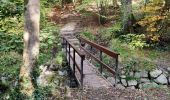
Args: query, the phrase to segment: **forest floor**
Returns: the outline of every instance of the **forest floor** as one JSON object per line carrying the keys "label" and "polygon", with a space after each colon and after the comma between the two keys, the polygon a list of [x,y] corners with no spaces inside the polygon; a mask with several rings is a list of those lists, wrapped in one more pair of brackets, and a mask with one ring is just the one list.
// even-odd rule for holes
{"label": "forest floor", "polygon": [[[104,88],[99,89],[85,88],[82,90],[77,88],[73,89],[71,89],[71,91],[69,99],[72,100],[112,100],[170,100],[170,89],[166,87],[161,87],[159,88],[149,88],[140,90],[134,89],[116,89],[118,88],[102,89]],[[51,13],[48,14],[50,20],[56,22],[54,23],[58,23],[61,27],[70,21],[83,20],[78,18],[80,18],[80,15],[82,19],[82,14],[76,11],[72,5],[68,5],[70,6],[66,6],[65,9],[62,9],[56,6]],[[92,33],[96,34],[97,32],[101,27],[96,19],[98,17],[90,15],[92,16],[89,16],[84,18],[83,16],[84,23],[80,23],[82,24],[80,26],[84,27],[87,31],[87,29],[91,31]],[[166,60],[163,60],[163,63],[161,59],[157,59],[155,60],[158,64],[162,63],[166,65],[170,65],[169,62],[170,62],[168,58],[169,58],[168,52],[165,52],[165,54],[160,53],[163,55],[160,57],[166,58]],[[105,26],[101,26],[107,28],[110,24],[111,23],[107,23]],[[144,55],[151,53],[149,51],[145,51],[147,54]],[[156,54],[154,54],[153,53],[154,59]],[[71,19],[70,17],[71,15]]]}

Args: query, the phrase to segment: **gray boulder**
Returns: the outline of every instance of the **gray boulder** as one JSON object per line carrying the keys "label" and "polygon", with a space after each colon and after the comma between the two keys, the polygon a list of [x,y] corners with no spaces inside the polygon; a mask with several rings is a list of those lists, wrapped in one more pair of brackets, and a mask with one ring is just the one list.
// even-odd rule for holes
{"label": "gray boulder", "polygon": [[163,74],[162,74],[154,80],[156,82],[160,84],[168,84],[168,81],[165,75]]}
{"label": "gray boulder", "polygon": [[153,78],[157,78],[158,76],[162,74],[162,70],[160,70],[156,69],[156,70],[150,72],[150,76]]}
{"label": "gray boulder", "polygon": [[146,83],[150,82],[150,80],[146,78],[141,78],[140,81],[142,83]]}
{"label": "gray boulder", "polygon": [[129,80],[128,83],[129,86],[136,86],[137,85],[137,81],[135,80]]}
{"label": "gray boulder", "polygon": [[156,88],[160,86],[156,83],[154,82],[147,82],[149,83],[144,83],[139,85],[139,88]]}
{"label": "gray boulder", "polygon": [[127,86],[127,84],[126,79],[121,79],[121,83],[125,86]]}
{"label": "gray boulder", "polygon": [[147,78],[148,76],[148,72],[146,71],[142,71],[141,70],[140,75],[142,78]]}

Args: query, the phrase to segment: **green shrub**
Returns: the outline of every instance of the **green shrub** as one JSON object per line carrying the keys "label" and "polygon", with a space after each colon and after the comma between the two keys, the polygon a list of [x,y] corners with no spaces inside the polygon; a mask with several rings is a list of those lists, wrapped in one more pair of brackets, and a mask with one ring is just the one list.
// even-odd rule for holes
{"label": "green shrub", "polygon": [[136,35],[138,34],[129,34],[125,35],[121,35],[120,38],[121,40],[127,43],[133,48],[142,48],[150,46],[146,43],[145,36],[144,34]]}
{"label": "green shrub", "polygon": [[82,36],[88,38],[86,39],[94,40],[95,36],[90,32],[89,31],[85,31],[81,33]]}
{"label": "green shrub", "polygon": [[0,75],[7,75],[8,77],[8,75],[13,78],[16,78],[13,76],[17,76],[18,75],[18,71],[21,65],[22,61],[22,56],[17,53],[13,52],[5,53],[1,53],[0,51],[0,56],[1,54],[0,59]]}
{"label": "green shrub", "polygon": [[10,34],[0,33],[0,40],[1,38],[0,44],[1,44],[0,48],[0,52],[4,51],[3,52],[15,51],[19,53],[22,53],[23,46],[22,33],[20,34]]}
{"label": "green shrub", "polygon": [[15,52],[11,52],[5,53],[0,52],[0,75],[1,79],[4,78],[3,80],[0,80],[1,87],[3,84],[3,86],[7,86],[9,88],[1,95],[0,93],[0,99],[6,100],[7,99],[12,100],[16,100],[18,97],[19,93],[18,88],[19,72],[22,61],[22,58],[20,54],[19,56],[19,54]]}
{"label": "green shrub", "polygon": [[61,44],[58,43],[60,43],[60,39],[59,34],[57,27],[53,24],[51,24],[49,23],[45,28],[41,30],[40,35],[40,51],[42,52],[46,52],[52,49],[53,45],[55,47],[57,47]]}

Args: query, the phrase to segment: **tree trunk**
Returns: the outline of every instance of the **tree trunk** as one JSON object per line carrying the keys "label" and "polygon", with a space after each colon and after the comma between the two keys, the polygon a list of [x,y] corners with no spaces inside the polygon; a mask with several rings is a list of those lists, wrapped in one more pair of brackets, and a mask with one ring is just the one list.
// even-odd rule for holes
{"label": "tree trunk", "polygon": [[34,88],[32,80],[32,75],[33,67],[35,67],[35,64],[39,54],[39,29],[40,11],[40,1],[38,0],[25,0],[25,14],[24,37],[24,42],[23,59],[23,64],[20,69],[20,88],[22,93],[28,95],[26,96],[31,96],[34,91]]}
{"label": "tree trunk", "polygon": [[132,33],[133,32],[132,21],[133,16],[132,9],[132,0],[121,0],[121,4],[122,8],[121,6],[122,10],[122,28],[123,32],[127,33],[128,32]]}
{"label": "tree trunk", "polygon": [[169,11],[170,7],[170,0],[165,0],[165,2],[164,9]]}

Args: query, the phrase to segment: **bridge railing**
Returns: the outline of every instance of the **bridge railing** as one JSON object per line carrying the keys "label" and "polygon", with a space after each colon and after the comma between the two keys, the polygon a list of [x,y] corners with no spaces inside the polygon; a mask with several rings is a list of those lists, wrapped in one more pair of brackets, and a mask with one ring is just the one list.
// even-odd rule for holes
{"label": "bridge railing", "polygon": [[[102,46],[98,44],[84,38],[80,36],[79,38],[81,45],[80,47],[91,57],[100,64],[100,69],[99,69],[101,73],[103,72],[103,68],[104,68],[115,76],[115,80],[116,80],[118,72],[118,58],[119,54],[117,53],[115,53],[111,51],[105,47]],[[115,59],[115,69],[112,68],[103,62],[103,55],[102,55],[103,53],[109,56],[110,56],[110,57]],[[99,52],[99,57],[97,57],[88,50],[85,48],[86,43],[87,44],[90,45],[91,48],[96,48]]]}
{"label": "bridge railing", "polygon": [[[73,66],[72,64],[73,68],[73,72],[75,76],[75,67],[76,67],[80,74],[80,85],[83,86],[83,63],[85,59],[85,54],[76,47],[74,46],[76,45],[72,44],[66,36],[64,36],[62,37],[63,41],[62,45],[64,46],[66,53],[66,57],[68,57],[68,63],[70,67],[71,65],[71,61],[70,61],[72,58]],[[80,61],[80,67],[79,65],[76,61],[75,57],[76,59],[76,53],[80,56],[81,60]],[[72,47],[73,51],[71,53],[71,49]]]}

